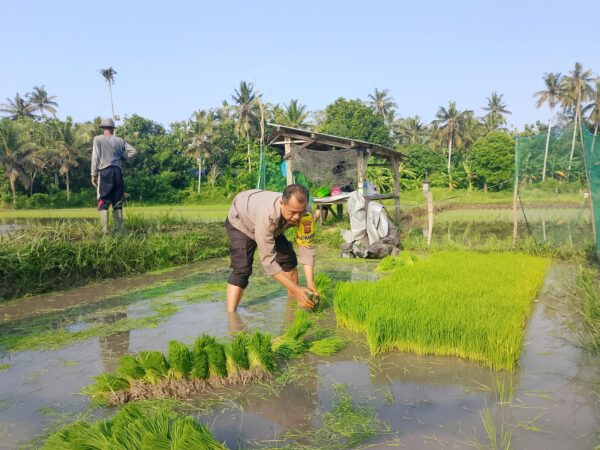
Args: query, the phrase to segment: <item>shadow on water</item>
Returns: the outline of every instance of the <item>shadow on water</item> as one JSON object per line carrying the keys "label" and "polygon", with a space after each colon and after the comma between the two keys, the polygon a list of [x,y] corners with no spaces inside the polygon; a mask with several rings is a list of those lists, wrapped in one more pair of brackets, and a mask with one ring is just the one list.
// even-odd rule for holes
{"label": "shadow on water", "polygon": [[[598,394],[594,392],[598,361],[589,362],[587,355],[576,346],[567,326],[572,310],[571,303],[575,268],[568,263],[554,263],[547,275],[545,285],[533,308],[519,370],[513,374],[492,371],[480,365],[456,358],[423,356],[406,353],[392,353],[374,357],[369,354],[364,337],[336,327],[332,315],[326,316],[320,326],[333,330],[348,341],[347,347],[333,357],[323,358],[311,355],[292,362],[269,382],[213,392],[191,400],[201,421],[208,424],[215,436],[232,448],[262,448],[294,443],[316,433],[322,425],[323,413],[331,409],[335,385],[346,385],[355,405],[370,405],[387,428],[364,443],[383,449],[391,440],[411,449],[442,448],[466,448],[469,444],[490,445],[482,418],[484,410],[499,439],[503,430],[510,430],[514,449],[590,449],[597,443],[600,413]],[[11,366],[0,373],[0,443],[12,448],[26,442],[52,424],[54,419],[47,411],[54,411],[70,419],[87,408],[88,398],[77,394],[100,372],[114,370],[117,359],[124,354],[150,349],[166,350],[168,340],[175,339],[190,343],[201,332],[223,337],[244,328],[278,334],[293,314],[293,307],[283,290],[261,275],[254,277],[238,314],[225,314],[223,300],[225,268],[199,267],[196,273],[169,280],[174,284],[152,287],[97,303],[89,311],[77,306],[53,313],[53,327],[73,330],[82,329],[96,322],[113,323],[146,315],[154,302],[178,306],[153,327],[127,330],[105,336],[94,337],[51,350],[34,350],[5,353],[0,362]],[[330,259],[321,266],[336,279],[376,279],[375,262]],[[42,317],[3,324],[16,334]]]}

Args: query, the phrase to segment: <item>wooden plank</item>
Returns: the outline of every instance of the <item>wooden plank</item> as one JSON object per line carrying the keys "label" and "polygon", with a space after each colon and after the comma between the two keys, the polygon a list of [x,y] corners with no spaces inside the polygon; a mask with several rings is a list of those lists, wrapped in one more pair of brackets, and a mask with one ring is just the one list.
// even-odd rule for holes
{"label": "wooden plank", "polygon": [[[286,184],[289,185],[294,184],[293,175],[291,164],[291,160],[290,159],[286,159]],[[286,137],[285,140],[285,148],[284,155],[289,157],[289,155],[291,152],[291,148],[292,144],[290,139]]]}

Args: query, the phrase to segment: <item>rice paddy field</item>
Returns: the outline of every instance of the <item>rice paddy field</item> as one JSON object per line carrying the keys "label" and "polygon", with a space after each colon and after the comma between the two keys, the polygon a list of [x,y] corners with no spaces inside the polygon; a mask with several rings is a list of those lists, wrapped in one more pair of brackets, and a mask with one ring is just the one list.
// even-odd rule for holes
{"label": "rice paddy field", "polygon": [[[408,251],[382,261],[341,259],[333,249],[339,244],[335,227],[321,230],[317,270],[322,299],[316,312],[300,311],[284,290],[257,266],[238,313],[226,314],[224,300],[229,260],[221,256],[222,242],[213,236],[210,243],[195,239],[189,258],[170,264],[167,258],[119,279],[94,279],[70,289],[49,286],[51,292],[0,302],[0,448],[44,448],[48,449],[113,448],[345,449],[358,448],[595,449],[600,443],[600,323],[597,269],[585,259],[590,224],[579,208],[569,204],[559,211],[539,207],[527,220],[534,233],[521,237],[532,242],[515,253],[507,243],[510,211],[499,207],[439,211],[431,248],[423,246],[421,216],[415,215],[402,231]],[[128,234],[132,248],[151,237],[169,248],[168,240],[205,233],[213,225],[157,210],[155,216],[131,214]],[[8,220],[9,236],[57,236],[55,219]],[[57,219],[71,246],[92,235],[93,219]],[[465,224],[477,232],[453,233]],[[119,254],[124,264],[132,250]],[[547,240],[534,231],[545,228]]]}

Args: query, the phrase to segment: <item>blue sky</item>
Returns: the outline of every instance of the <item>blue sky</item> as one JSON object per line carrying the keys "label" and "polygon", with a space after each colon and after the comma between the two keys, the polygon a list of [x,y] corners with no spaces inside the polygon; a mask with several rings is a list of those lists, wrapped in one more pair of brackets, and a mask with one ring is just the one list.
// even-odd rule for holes
{"label": "blue sky", "polygon": [[78,121],[111,114],[107,88],[98,70],[112,65],[118,73],[114,87],[115,112],[121,115],[136,113],[164,124],[188,118],[194,110],[216,107],[231,95],[242,79],[255,83],[267,101],[283,104],[296,97],[311,110],[321,109],[339,97],[365,99],[376,87],[389,89],[401,116],[419,115],[429,123],[439,108],[453,98],[460,109],[472,109],[478,114],[493,90],[501,93],[513,114],[508,123],[516,125],[547,119],[547,111],[535,109],[532,93],[543,87],[541,76],[548,71],[568,72],[577,60],[596,73],[600,73],[600,39],[597,32],[600,13],[600,1],[585,0],[575,3],[549,1],[430,1],[412,2],[390,1],[307,1],[117,2],[0,0],[0,50],[6,63],[0,72],[0,102],[31,90],[34,85],[45,85],[49,93],[58,96],[60,118],[69,115]]}

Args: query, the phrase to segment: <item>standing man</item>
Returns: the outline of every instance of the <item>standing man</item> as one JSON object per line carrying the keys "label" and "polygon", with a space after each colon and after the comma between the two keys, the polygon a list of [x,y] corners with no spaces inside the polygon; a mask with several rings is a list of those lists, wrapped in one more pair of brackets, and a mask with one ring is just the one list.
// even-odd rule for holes
{"label": "standing man", "polygon": [[124,196],[124,184],[122,170],[120,165],[122,161],[126,160],[136,154],[136,150],[122,139],[114,135],[115,124],[112,118],[102,118],[100,126],[104,134],[94,137],[91,164],[91,181],[93,186],[97,188],[98,207],[103,234],[108,233],[108,208],[112,203],[114,226],[115,231],[121,231],[123,224],[123,213],[122,209]]}
{"label": "standing man", "polygon": [[[315,287],[313,270],[315,257],[314,242],[314,221],[312,215],[308,210],[309,191],[303,185],[291,184],[281,193],[258,190],[250,190],[239,193],[234,199],[226,221],[226,228],[230,241],[230,252],[232,272],[228,280],[227,295],[227,312],[234,312],[241,300],[251,274],[254,252],[258,248],[261,262],[266,274],[273,277],[287,289],[290,296],[294,296],[301,307],[314,308],[314,302],[308,298],[307,293],[317,294]],[[307,283],[307,289],[298,285],[297,258],[291,243],[286,239],[284,233],[288,228],[298,226],[296,238],[299,252],[299,261],[303,264]]]}

